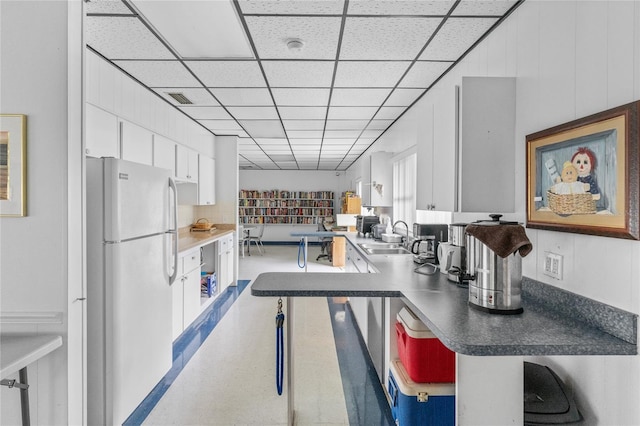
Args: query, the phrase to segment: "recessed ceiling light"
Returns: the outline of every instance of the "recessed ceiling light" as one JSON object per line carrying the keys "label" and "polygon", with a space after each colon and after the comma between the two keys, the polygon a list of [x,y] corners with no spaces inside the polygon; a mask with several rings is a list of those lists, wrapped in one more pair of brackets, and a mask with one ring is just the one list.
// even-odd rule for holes
{"label": "recessed ceiling light", "polygon": [[286,39],[286,44],[288,49],[293,52],[299,52],[303,49],[304,45],[303,41],[297,38]]}
{"label": "recessed ceiling light", "polygon": [[167,95],[171,97],[176,101],[181,104],[193,104],[193,102],[189,99],[182,93],[171,92],[167,92]]}

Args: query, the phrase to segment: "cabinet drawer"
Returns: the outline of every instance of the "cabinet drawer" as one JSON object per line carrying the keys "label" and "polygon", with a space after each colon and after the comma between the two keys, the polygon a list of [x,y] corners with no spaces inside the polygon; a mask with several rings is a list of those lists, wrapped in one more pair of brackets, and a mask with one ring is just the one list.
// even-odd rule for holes
{"label": "cabinet drawer", "polygon": [[200,263],[200,251],[198,250],[189,252],[182,257],[182,261],[183,269],[181,273],[186,274],[195,269],[199,267]]}

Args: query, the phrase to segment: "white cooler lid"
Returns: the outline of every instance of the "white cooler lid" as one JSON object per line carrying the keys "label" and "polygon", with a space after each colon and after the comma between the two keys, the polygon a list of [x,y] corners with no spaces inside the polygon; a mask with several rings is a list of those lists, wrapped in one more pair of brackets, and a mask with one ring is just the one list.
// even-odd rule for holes
{"label": "white cooler lid", "polygon": [[410,337],[417,338],[434,338],[436,337],[426,325],[410,310],[406,307],[403,307],[397,315],[397,321],[402,324],[406,332]]}
{"label": "white cooler lid", "polygon": [[410,396],[418,396],[419,393],[425,393],[429,396],[450,396],[455,395],[455,383],[416,383],[410,378],[399,358],[391,361],[390,366],[390,370],[400,391],[405,395]]}

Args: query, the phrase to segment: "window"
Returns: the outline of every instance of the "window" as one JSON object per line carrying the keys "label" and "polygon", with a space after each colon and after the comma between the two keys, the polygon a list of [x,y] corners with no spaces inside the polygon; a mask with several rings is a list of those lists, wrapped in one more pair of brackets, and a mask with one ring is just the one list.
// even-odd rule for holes
{"label": "window", "polygon": [[415,153],[398,160],[393,163],[393,210],[394,222],[398,220],[402,220],[408,224],[409,230],[415,221],[416,213],[416,201],[415,199],[416,183],[417,154]]}

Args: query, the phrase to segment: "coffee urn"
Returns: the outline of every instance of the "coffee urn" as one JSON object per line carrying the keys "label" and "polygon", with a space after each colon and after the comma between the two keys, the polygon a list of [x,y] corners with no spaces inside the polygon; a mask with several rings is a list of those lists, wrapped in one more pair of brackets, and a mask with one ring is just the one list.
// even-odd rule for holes
{"label": "coffee urn", "polygon": [[469,276],[469,306],[494,314],[518,314],[523,312],[521,296],[522,280],[521,259],[533,249],[522,226],[516,222],[508,222],[500,220],[501,215],[493,214],[490,221],[479,221],[468,225],[465,230],[466,238],[466,271]]}

